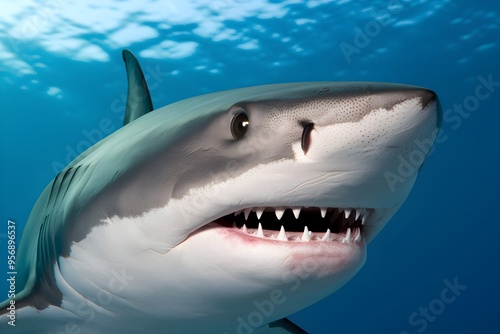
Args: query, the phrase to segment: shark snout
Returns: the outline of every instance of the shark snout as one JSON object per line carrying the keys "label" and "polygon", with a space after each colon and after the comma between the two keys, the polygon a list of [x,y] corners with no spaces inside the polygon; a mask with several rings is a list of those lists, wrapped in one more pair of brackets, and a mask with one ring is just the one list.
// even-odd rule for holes
{"label": "shark snout", "polygon": [[437,94],[433,91],[428,89],[422,89],[421,95],[422,103],[424,107],[430,104],[434,104],[434,108],[432,111],[436,114],[437,124],[437,128],[441,128],[442,119],[443,115],[442,114],[442,109],[440,101]]}
{"label": "shark snout", "polygon": [[436,102],[438,98],[437,99],[437,95],[434,91],[427,89],[419,89],[420,99],[421,97],[423,107],[427,106],[428,104],[432,102]]}
{"label": "shark snout", "polygon": [[431,117],[435,116],[436,122],[436,127],[439,128],[441,124],[442,116],[442,111],[440,102],[437,94],[432,90],[424,88],[416,87],[415,88],[407,92],[407,100],[410,100],[416,97],[419,97],[421,105],[422,112],[431,113]]}
{"label": "shark snout", "polygon": [[418,148],[424,152],[425,156],[423,161],[418,169],[420,170],[427,159],[429,152],[432,147],[440,129],[442,121],[442,110],[440,101],[437,94],[433,91],[429,89],[419,89],[418,93],[419,93],[421,101],[422,107],[422,112],[428,113],[430,117],[435,119],[435,128],[430,130],[425,139],[427,142],[427,147],[421,145],[420,144]]}

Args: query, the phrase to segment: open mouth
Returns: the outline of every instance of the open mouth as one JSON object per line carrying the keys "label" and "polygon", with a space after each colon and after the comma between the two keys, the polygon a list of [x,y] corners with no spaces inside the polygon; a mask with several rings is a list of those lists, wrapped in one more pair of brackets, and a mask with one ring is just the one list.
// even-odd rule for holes
{"label": "open mouth", "polygon": [[291,207],[287,208],[259,207],[261,208],[249,208],[235,212],[218,219],[215,223],[232,228],[244,234],[260,238],[272,239],[280,241],[300,241],[304,242],[317,241],[327,242],[336,241],[344,243],[361,243],[364,224],[374,209],[347,208]]}

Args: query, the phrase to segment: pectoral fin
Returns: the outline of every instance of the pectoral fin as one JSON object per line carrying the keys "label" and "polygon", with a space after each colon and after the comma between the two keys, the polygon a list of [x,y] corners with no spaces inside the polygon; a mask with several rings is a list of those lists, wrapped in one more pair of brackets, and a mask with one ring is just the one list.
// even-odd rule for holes
{"label": "pectoral fin", "polygon": [[307,332],[302,329],[289,320],[285,318],[272,322],[254,332],[256,334],[307,334]]}

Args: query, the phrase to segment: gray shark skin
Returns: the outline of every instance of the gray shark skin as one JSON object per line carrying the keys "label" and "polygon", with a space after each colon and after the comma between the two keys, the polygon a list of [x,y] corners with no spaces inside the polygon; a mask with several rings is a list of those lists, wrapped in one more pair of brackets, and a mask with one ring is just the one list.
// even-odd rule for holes
{"label": "gray shark skin", "polygon": [[[306,333],[284,318],[332,294],[355,275],[366,260],[366,247],[404,202],[439,131],[441,112],[437,95],[428,89],[398,84],[361,82],[318,82],[278,84],[237,89],[194,97],[154,110],[140,66],[130,51],[123,51],[129,83],[129,94],[124,126],[83,153],[58,174],[42,193],[33,208],[20,241],[16,269],[15,328],[12,324],[11,299],[0,303],[0,327],[16,333],[258,333]],[[410,157],[420,157],[410,173],[398,175],[398,167]]]}

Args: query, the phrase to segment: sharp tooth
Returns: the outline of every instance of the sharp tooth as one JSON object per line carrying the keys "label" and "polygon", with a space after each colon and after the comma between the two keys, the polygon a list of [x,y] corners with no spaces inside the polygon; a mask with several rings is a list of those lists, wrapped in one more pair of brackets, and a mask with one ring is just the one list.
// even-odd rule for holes
{"label": "sharp tooth", "polygon": [[321,213],[321,217],[324,218],[325,218],[327,212],[327,208],[320,208]]}
{"label": "sharp tooth", "polygon": [[263,231],[261,223],[259,223],[257,231],[255,235],[258,237],[264,237]]}
{"label": "sharp tooth", "polygon": [[330,229],[327,229],[326,233],[324,235],[321,240],[324,241],[330,241],[330,238],[331,234]]}
{"label": "sharp tooth", "polygon": [[360,209],[355,209],[356,216],[355,214],[355,220],[359,220],[358,219],[361,214],[362,210]]}
{"label": "sharp tooth", "polygon": [[276,238],[277,240],[284,241],[288,241],[288,238],[286,237],[286,233],[284,228],[282,224],[279,234]]}
{"label": "sharp tooth", "polygon": [[365,211],[362,216],[362,225],[364,225],[368,217],[369,213],[368,211]]}
{"label": "sharp tooth", "polygon": [[347,219],[349,217],[351,213],[351,209],[344,209],[345,218]]}
{"label": "sharp tooth", "polygon": [[310,234],[307,226],[305,226],[304,229],[303,236],[302,234],[301,240],[306,241],[310,241]]}
{"label": "sharp tooth", "polygon": [[252,210],[253,209],[249,208],[244,210],[244,214],[245,220],[248,220],[249,215]]}
{"label": "sharp tooth", "polygon": [[358,232],[357,235],[354,240],[355,243],[359,243],[361,239],[361,232],[360,228],[356,228],[357,232]]}
{"label": "sharp tooth", "polygon": [[282,220],[281,219],[285,211],[284,209],[275,209],[275,214],[278,220]]}
{"label": "sharp tooth", "polygon": [[292,210],[292,211],[296,219],[298,219],[301,211],[301,208],[295,208],[293,209]]}
{"label": "sharp tooth", "polygon": [[351,242],[351,229],[349,228],[348,227],[346,235],[342,241],[342,243],[349,242]]}
{"label": "sharp tooth", "polygon": [[255,211],[258,219],[260,219],[263,213],[264,209],[265,208],[256,208]]}
{"label": "sharp tooth", "polygon": [[[359,220],[363,221],[361,220],[363,220],[366,213],[366,210],[364,209],[360,209],[361,213],[360,211],[359,218]],[[357,218],[356,220],[358,220]]]}
{"label": "sharp tooth", "polygon": [[247,234],[248,234],[248,230],[245,224],[244,224],[242,228],[242,231]]}

